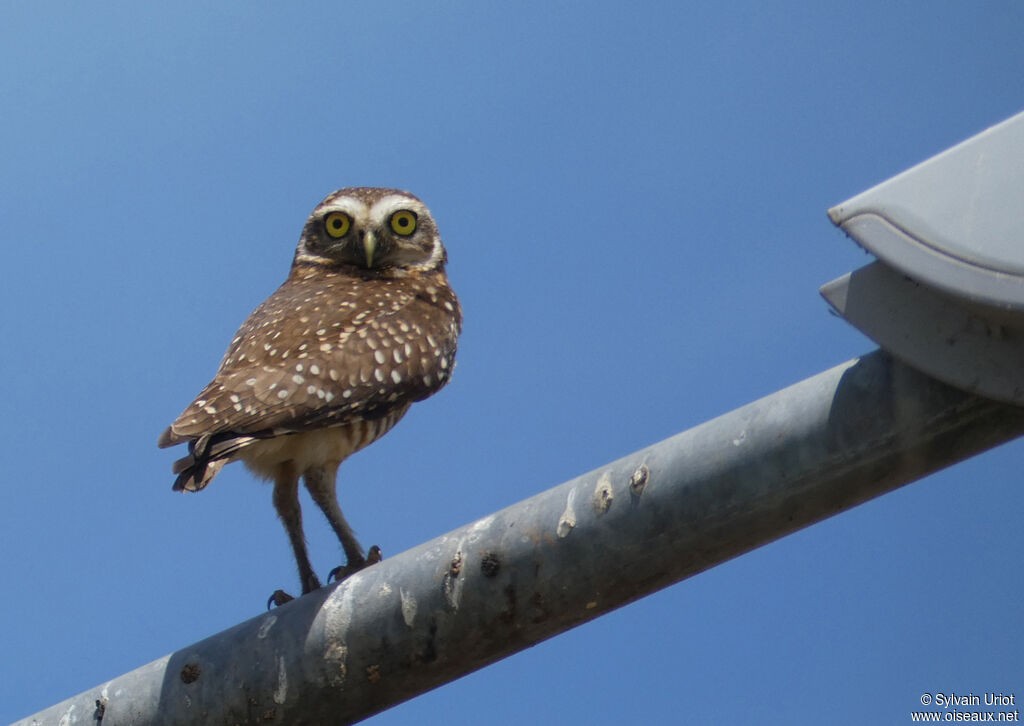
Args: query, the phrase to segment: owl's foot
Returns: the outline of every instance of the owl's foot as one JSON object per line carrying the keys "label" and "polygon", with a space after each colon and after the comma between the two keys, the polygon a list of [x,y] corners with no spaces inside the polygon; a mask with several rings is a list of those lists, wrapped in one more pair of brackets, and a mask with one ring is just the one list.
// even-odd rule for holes
{"label": "owl's foot", "polygon": [[267,602],[267,610],[269,611],[272,606],[279,607],[295,599],[294,597],[280,589],[273,592]]}
{"label": "owl's foot", "polygon": [[[272,605],[279,607],[295,599],[292,595],[282,590],[278,589],[268,599],[267,607],[268,611]],[[303,587],[302,596],[322,587],[316,575],[311,570],[303,579]]]}
{"label": "owl's foot", "polygon": [[361,557],[357,560],[351,559],[344,565],[340,565],[331,570],[328,576],[328,584],[332,581],[340,582],[358,571],[366,567],[380,562],[383,558],[381,548],[377,545],[373,545],[369,550],[366,557]]}

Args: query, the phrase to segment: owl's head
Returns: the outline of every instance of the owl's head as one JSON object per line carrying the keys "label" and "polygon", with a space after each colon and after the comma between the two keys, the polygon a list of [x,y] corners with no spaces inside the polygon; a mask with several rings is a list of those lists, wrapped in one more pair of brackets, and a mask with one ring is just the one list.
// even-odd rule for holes
{"label": "owl's head", "polygon": [[355,267],[361,274],[401,276],[409,271],[428,271],[443,269],[447,258],[437,227],[429,210],[417,197],[405,191],[383,188],[353,187],[339,190],[328,195],[314,210],[306,222],[296,252],[293,265],[312,265],[328,267]]}

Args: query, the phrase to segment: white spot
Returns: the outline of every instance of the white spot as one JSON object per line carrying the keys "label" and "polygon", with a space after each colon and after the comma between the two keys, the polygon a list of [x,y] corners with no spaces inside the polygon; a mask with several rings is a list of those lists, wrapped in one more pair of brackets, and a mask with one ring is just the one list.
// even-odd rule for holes
{"label": "white spot", "polygon": [[300,385],[306,380],[303,376],[296,374],[292,376],[292,379],[295,384]]}
{"label": "white spot", "polygon": [[[319,328],[316,332],[317,337],[318,336],[322,336],[326,334],[327,330],[324,328]],[[337,323],[334,325],[338,325]]]}
{"label": "white spot", "polygon": [[403,359],[402,351],[397,348],[393,350],[393,358],[396,363],[402,363]]}
{"label": "white spot", "polygon": [[384,376],[383,372],[381,368],[374,368],[374,376],[378,382],[384,382]]}
{"label": "white spot", "polygon": [[469,541],[473,542],[479,539],[482,533],[488,529],[494,520],[494,516],[488,516],[473,523],[469,528],[470,536]]}
{"label": "white spot", "polygon": [[334,398],[335,397],[333,393],[329,391],[324,392],[322,391],[325,394],[324,397],[325,402],[330,403]]}
{"label": "white spot", "polygon": [[556,531],[559,538],[565,538],[575,527],[577,522],[574,507],[574,501],[576,494],[576,490],[574,489],[569,492],[567,499],[566,507],[559,520]]}
{"label": "white spot", "polygon": [[257,379],[254,377],[250,377],[245,381],[245,385],[250,386],[248,387],[253,387],[257,384]]}
{"label": "white spot", "polygon": [[454,310],[453,306],[452,306],[451,302],[447,301],[445,301],[443,305],[448,311],[453,312]]}
{"label": "white spot", "polygon": [[205,399],[198,399],[200,400],[196,400],[195,405],[200,407],[204,406],[207,402],[207,400]]}
{"label": "white spot", "polygon": [[353,393],[354,392],[350,389],[346,389],[342,394],[343,398],[347,399],[351,397]]}
{"label": "white spot", "polygon": [[278,661],[278,684],[273,695],[274,702],[280,705],[286,701],[288,687],[284,656],[279,656]]}
{"label": "white spot", "polygon": [[433,348],[437,348],[437,343],[435,339],[429,334],[427,334],[426,339],[429,345]]}
{"label": "white spot", "polygon": [[276,622],[278,617],[275,615],[270,615],[265,618],[258,629],[257,636],[260,639],[264,639]]}
{"label": "white spot", "polygon": [[231,394],[229,398],[233,403],[237,403],[240,401],[240,397],[236,394]]}
{"label": "white spot", "polygon": [[320,346],[320,350],[323,352],[331,352],[333,349],[333,345],[329,343],[322,343]]}
{"label": "white spot", "polygon": [[332,381],[336,381],[340,378],[339,377],[337,370],[331,368],[328,372],[329,376]]}
{"label": "white spot", "polygon": [[401,603],[401,610],[404,622],[410,628],[413,626],[418,609],[418,605],[417,601],[413,595],[405,590],[400,588],[399,590]]}
{"label": "white spot", "polygon": [[390,374],[393,381],[397,384],[401,382],[402,378],[400,372],[396,369],[392,369]]}
{"label": "white spot", "polygon": [[300,364],[296,364],[295,369],[297,372],[301,373],[303,370],[303,364],[299,363]]}
{"label": "white spot", "polygon": [[209,405],[203,408],[204,411],[210,414],[216,414],[217,410],[215,406],[213,405]]}
{"label": "white spot", "polygon": [[433,381],[432,377],[428,374],[423,375],[423,384],[429,387],[432,386]]}
{"label": "white spot", "polygon": [[[366,337],[366,341],[368,346],[372,349],[376,349],[378,346],[378,341],[373,338]],[[360,331],[361,334],[366,331]]]}
{"label": "white spot", "polygon": [[386,359],[385,354],[380,350],[376,350],[374,353],[374,358],[378,364],[383,364]]}
{"label": "white spot", "polygon": [[309,372],[314,375],[319,375],[320,373],[320,368],[316,364],[312,364],[311,366],[310,364]]}
{"label": "white spot", "polygon": [[290,391],[286,389],[280,389],[277,394],[280,399],[284,399],[288,397],[290,395]]}
{"label": "white spot", "polygon": [[448,367],[449,363],[448,359],[446,357],[442,357],[439,362],[439,364],[442,369],[446,369]]}

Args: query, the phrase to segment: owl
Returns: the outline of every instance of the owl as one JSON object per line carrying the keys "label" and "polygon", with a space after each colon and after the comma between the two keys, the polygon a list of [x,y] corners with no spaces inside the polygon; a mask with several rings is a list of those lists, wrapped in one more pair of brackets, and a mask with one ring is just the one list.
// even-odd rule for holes
{"label": "owl", "polygon": [[[400,190],[362,187],[341,189],[327,196],[309,216],[302,231],[287,280],[242,323],[229,346],[213,379],[159,438],[160,448],[187,442],[189,455],[174,462],[175,491],[201,491],[226,464],[240,459],[256,476],[273,483],[272,501],[287,533],[297,564],[303,595],[322,586],[308,556],[298,495],[300,479],[338,537],[348,563],[334,570],[345,576],[380,558],[375,546],[367,557],[343,515],[335,492],[339,463],[388,432],[415,402],[429,397],[450,381],[461,327],[461,308],[444,269],[448,258],[432,214],[416,196]],[[292,598],[279,589],[270,599],[280,604]]]}

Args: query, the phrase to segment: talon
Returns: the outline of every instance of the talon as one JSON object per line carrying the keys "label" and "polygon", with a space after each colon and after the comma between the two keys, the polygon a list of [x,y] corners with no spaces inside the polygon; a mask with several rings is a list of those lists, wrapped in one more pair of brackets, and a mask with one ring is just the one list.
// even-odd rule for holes
{"label": "talon", "polygon": [[272,605],[278,607],[279,607],[295,599],[294,597],[282,590],[278,589],[273,592],[267,602],[267,610],[269,611]]}
{"label": "talon", "polygon": [[366,565],[371,565],[379,563],[383,558],[382,550],[379,545],[374,545],[369,548],[366,560]]}
{"label": "talon", "polygon": [[344,565],[340,565],[334,568],[329,572],[328,579],[328,583],[334,582],[340,582],[356,572],[368,566],[378,563],[383,559],[382,550],[378,545],[374,545],[369,550],[367,556],[356,561],[350,561]]}

